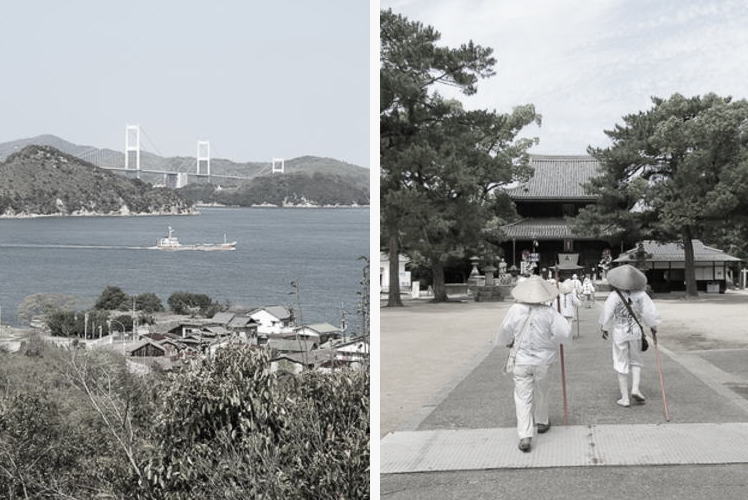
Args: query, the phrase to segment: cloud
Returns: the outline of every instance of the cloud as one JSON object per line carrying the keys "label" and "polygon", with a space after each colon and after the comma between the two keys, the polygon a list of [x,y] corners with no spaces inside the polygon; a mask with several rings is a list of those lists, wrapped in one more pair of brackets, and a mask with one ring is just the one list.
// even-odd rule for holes
{"label": "cloud", "polygon": [[699,2],[695,0],[651,2],[644,0],[582,0],[493,2],[489,1],[394,0],[381,2],[383,8],[392,7],[394,11],[433,26],[442,33],[444,45],[454,46],[469,40],[493,48],[498,62],[496,76],[480,83],[478,95],[463,99],[468,107],[507,110],[518,104],[533,103],[544,118],[542,128],[528,128],[528,135],[538,135],[541,141],[534,151],[545,153],[583,153],[588,145],[603,145],[608,142],[602,130],[611,128],[623,115],[650,107],[650,96],[668,96],[676,92],[691,95],[713,92],[745,99],[748,76],[748,10],[744,1]]}

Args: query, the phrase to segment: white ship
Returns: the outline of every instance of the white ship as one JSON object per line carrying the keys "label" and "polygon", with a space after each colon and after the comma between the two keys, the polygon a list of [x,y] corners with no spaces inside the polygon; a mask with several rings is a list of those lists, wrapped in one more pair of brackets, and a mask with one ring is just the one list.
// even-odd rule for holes
{"label": "white ship", "polygon": [[236,242],[228,242],[224,234],[224,243],[216,243],[186,244],[188,245],[181,244],[177,238],[173,235],[174,231],[169,225],[168,230],[168,237],[158,239],[156,248],[160,250],[170,250],[174,251],[183,250],[200,250],[204,251],[225,250],[235,250]]}

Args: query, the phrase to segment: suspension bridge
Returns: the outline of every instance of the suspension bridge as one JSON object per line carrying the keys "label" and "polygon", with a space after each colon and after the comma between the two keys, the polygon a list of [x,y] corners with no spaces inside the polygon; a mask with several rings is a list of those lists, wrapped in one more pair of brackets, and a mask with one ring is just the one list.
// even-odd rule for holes
{"label": "suspension bridge", "polygon": [[[243,175],[219,174],[211,171],[211,145],[209,140],[197,140],[195,162],[191,165],[192,160],[184,157],[178,165],[174,165],[174,158],[171,162],[174,168],[147,167],[145,163],[161,163],[168,159],[159,150],[140,125],[126,125],[125,134],[124,163],[117,152],[106,149],[94,148],[74,154],[79,158],[101,168],[118,172],[139,179],[143,178],[153,183],[172,188],[179,188],[192,183],[235,183],[265,174],[285,174],[285,159],[273,158],[270,164],[251,174]],[[141,153],[150,153],[150,151],[143,148],[142,137],[156,153],[151,153],[149,158],[160,157],[159,161],[153,160],[144,162]]]}

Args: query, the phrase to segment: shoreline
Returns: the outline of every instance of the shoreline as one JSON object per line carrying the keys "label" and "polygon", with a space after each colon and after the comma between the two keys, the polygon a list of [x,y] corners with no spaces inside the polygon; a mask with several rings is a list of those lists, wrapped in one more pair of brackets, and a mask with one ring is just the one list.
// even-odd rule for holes
{"label": "shoreline", "polygon": [[81,218],[86,217],[144,217],[167,216],[197,216],[201,213],[197,210],[191,210],[190,212],[174,213],[170,212],[148,213],[129,213],[125,214],[121,213],[102,213],[58,214],[26,214],[8,215],[4,214],[0,215],[0,220],[4,219],[11,220],[18,220],[42,218],[54,218],[77,217]]}
{"label": "shoreline", "polygon": [[[22,214],[12,215],[0,214],[0,220],[21,220],[45,218],[70,218],[74,217],[79,218],[89,217],[93,218],[108,217],[146,217],[169,216],[198,216],[202,213],[198,210],[193,210],[189,212],[175,213],[170,212],[148,213],[97,213],[65,214]],[[370,205],[297,205],[279,206],[270,204],[264,205],[241,206],[235,205],[220,205],[196,204],[194,208],[229,209],[256,209],[260,208],[283,209],[370,209]]]}
{"label": "shoreline", "polygon": [[370,208],[370,205],[286,205],[264,204],[256,204],[249,206],[233,205],[211,204],[196,203],[194,206],[198,208],[228,208],[232,209],[243,208],[289,208],[296,209],[294,208],[307,209],[338,208],[342,209],[347,208],[349,209],[354,208]]}

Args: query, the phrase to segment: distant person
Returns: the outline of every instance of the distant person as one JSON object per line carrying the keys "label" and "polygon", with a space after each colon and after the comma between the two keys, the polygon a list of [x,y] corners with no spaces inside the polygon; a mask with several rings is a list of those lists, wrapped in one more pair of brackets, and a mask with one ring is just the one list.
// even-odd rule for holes
{"label": "distant person", "polygon": [[591,308],[594,301],[595,289],[593,284],[589,277],[585,277],[582,286],[582,292],[584,299],[585,308]]}
{"label": "distant person", "polygon": [[546,433],[551,427],[548,412],[547,389],[546,378],[549,366],[555,361],[560,344],[569,342],[571,330],[569,324],[560,313],[546,304],[558,295],[558,289],[538,276],[533,276],[518,284],[511,292],[517,302],[509,308],[497,337],[498,342],[511,348],[510,357],[515,356],[513,365],[508,361],[506,370],[512,374],[514,383],[514,396],[519,440],[519,450],[529,453],[536,423],[538,434]]}
{"label": "distant person", "polygon": [[574,285],[571,280],[568,279],[560,284],[560,297],[559,299],[561,314],[568,320],[570,327],[573,326],[573,322],[577,319],[576,316],[577,308],[580,302],[577,295]]}
{"label": "distant person", "polygon": [[582,294],[582,282],[578,279],[578,275],[577,274],[573,274],[571,279],[569,280],[573,286],[578,298],[581,298]]}
{"label": "distant person", "polygon": [[640,383],[642,363],[642,338],[644,334],[643,327],[647,326],[651,329],[652,337],[656,339],[656,326],[660,322],[655,305],[645,291],[648,278],[640,271],[631,265],[622,265],[607,272],[607,279],[613,290],[607,298],[599,321],[601,326],[603,339],[607,339],[610,325],[613,332],[612,345],[613,368],[617,374],[621,396],[617,404],[624,407],[629,407],[628,378],[630,372],[632,380],[631,396],[637,403],[644,403],[646,399],[640,389]]}

